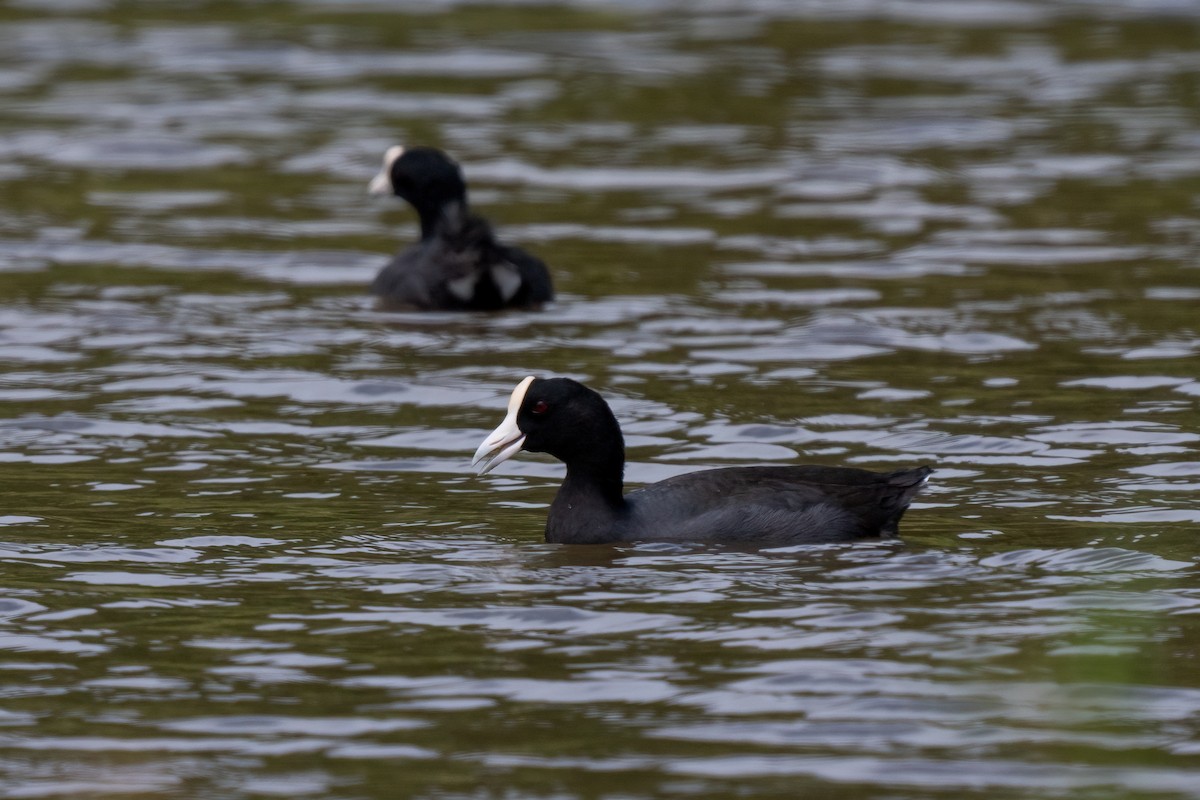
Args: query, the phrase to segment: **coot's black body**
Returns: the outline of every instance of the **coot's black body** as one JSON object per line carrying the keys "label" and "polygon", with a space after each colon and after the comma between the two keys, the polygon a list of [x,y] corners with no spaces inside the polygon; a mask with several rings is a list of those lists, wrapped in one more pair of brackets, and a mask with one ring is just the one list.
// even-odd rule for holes
{"label": "coot's black body", "polygon": [[925,466],[882,474],[854,468],[814,466],[742,467],[714,469],[676,476],[624,495],[623,490],[624,446],[620,428],[607,403],[595,392],[571,379],[525,379],[512,394],[508,416],[476,452],[475,463],[492,454],[481,470],[486,472],[522,449],[552,454],[567,465],[567,475],[549,510],[545,540],[560,543],[595,543],[637,541],[715,542],[757,546],[828,543],[897,536],[900,518],[933,469]]}
{"label": "coot's black body", "polygon": [[522,249],[499,243],[486,219],[472,212],[468,204],[466,185],[458,165],[439,149],[424,147],[405,148],[393,147],[385,154],[383,170],[370,184],[372,194],[392,193],[408,201],[418,213],[421,227],[421,240],[401,250],[376,276],[370,291],[379,298],[381,306],[394,309],[491,311],[506,308],[534,309],[553,299],[552,282],[544,262]]}

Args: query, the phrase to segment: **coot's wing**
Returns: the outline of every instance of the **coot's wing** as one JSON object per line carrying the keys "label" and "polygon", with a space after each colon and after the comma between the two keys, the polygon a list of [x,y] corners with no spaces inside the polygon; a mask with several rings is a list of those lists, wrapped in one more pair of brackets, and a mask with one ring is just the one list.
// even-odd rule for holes
{"label": "coot's wing", "polygon": [[796,467],[792,469],[804,471],[807,479],[818,485],[842,507],[851,510],[866,526],[878,529],[882,536],[897,536],[899,521],[907,508],[933,471],[928,465],[889,473],[876,473],[858,469],[839,467]]}
{"label": "coot's wing", "polygon": [[428,309],[436,307],[430,292],[431,284],[425,277],[427,266],[424,256],[424,247],[421,242],[402,249],[377,275],[370,288],[371,294],[378,297],[382,306],[391,309]]}
{"label": "coot's wing", "polygon": [[494,249],[490,229],[482,218],[467,213],[457,206],[450,206],[440,218],[433,235],[402,250],[377,276],[372,286],[371,292],[380,297],[385,307],[430,310],[494,309],[504,305],[498,297],[480,297],[479,287],[486,260]]}
{"label": "coot's wing", "polygon": [[554,296],[553,285],[548,268],[542,260],[519,247],[503,246],[503,258],[515,267],[521,278],[521,288],[512,299],[511,304],[521,306],[535,306],[550,302]]}
{"label": "coot's wing", "polygon": [[629,514],[622,538],[706,541],[774,545],[848,541],[896,534],[899,517],[929,472],[928,468],[883,474],[848,468],[803,467],[752,467],[709,470],[677,476],[628,494]]}

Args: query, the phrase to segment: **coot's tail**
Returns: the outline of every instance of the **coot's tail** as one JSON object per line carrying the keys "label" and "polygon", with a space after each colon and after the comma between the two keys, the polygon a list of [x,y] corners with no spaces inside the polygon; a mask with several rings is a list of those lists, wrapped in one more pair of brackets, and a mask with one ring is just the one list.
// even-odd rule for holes
{"label": "coot's tail", "polygon": [[894,512],[883,526],[880,532],[882,536],[899,536],[899,522],[908,506],[926,483],[929,475],[935,470],[927,464],[916,468],[896,471],[886,475],[887,484],[894,489],[894,493],[889,493],[883,502],[893,508]]}

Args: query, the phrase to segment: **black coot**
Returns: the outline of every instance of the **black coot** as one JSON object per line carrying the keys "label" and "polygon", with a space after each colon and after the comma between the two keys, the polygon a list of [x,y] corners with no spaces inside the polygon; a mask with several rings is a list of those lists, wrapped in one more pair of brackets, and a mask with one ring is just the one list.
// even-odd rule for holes
{"label": "black coot", "polygon": [[526,377],[512,393],[504,421],[478,448],[473,463],[483,461],[481,475],[522,450],[549,453],[566,463],[567,475],[551,506],[546,525],[546,541],[560,543],[598,543],[639,540],[710,542],[763,546],[854,541],[867,538],[897,536],[900,518],[933,469],[927,466],[881,474],[854,468],[814,466],[744,467],[714,469],[676,476],[624,495],[623,490],[624,446],[621,430],[609,406],[598,393],[571,379]]}
{"label": "black coot", "polygon": [[385,153],[382,171],[371,181],[369,191],[373,194],[393,193],[409,202],[418,213],[421,227],[421,240],[403,249],[377,275],[370,290],[385,308],[428,310],[496,310],[504,308],[536,308],[553,299],[552,283],[544,262],[519,248],[504,245],[496,239],[487,221],[470,210],[467,199],[467,188],[458,165],[443,152],[432,147],[393,147]]}

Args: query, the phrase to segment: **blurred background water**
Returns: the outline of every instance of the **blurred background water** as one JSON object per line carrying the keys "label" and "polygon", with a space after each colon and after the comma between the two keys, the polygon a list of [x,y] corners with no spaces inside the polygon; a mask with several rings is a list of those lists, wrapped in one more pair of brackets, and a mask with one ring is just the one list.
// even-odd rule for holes
{"label": "blurred background water", "polygon": [[[250,3],[9,0],[0,7],[0,788],[4,797],[635,798],[668,797],[991,798],[1200,798],[1200,584],[1196,579],[1199,476],[1200,7],[1189,0],[906,0],[494,3],[289,0]],[[905,521],[903,544],[745,552],[712,547],[544,545],[540,529],[562,467],[527,455],[480,480],[467,463],[518,380],[529,373],[574,375],[609,396],[629,438],[631,484],[720,464],[815,462],[884,469],[930,461],[939,471]],[[411,210],[364,194],[385,147],[398,142],[442,145],[463,163],[478,209],[552,266],[561,299],[544,313],[466,316],[376,313],[364,292],[374,272],[417,230]]]}

